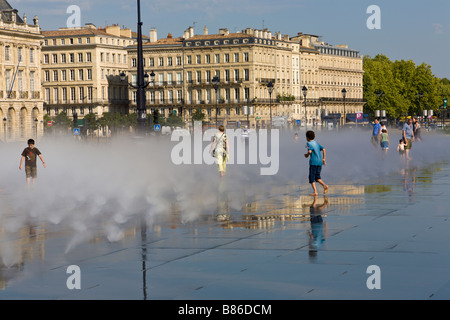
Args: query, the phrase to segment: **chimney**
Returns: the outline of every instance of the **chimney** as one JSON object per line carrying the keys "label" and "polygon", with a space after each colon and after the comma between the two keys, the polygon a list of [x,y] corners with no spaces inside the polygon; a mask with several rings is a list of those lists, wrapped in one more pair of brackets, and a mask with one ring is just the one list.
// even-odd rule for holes
{"label": "chimney", "polygon": [[208,30],[205,24],[203,35],[208,35]]}
{"label": "chimney", "polygon": [[192,26],[188,28],[189,32],[189,38],[192,38],[194,35],[194,26],[193,28]]}
{"label": "chimney", "polygon": [[157,40],[157,29],[153,28],[151,29],[150,30],[150,43],[156,42]]}
{"label": "chimney", "polygon": [[222,35],[226,36],[230,33],[229,32],[227,28],[223,28],[219,29],[219,34]]}

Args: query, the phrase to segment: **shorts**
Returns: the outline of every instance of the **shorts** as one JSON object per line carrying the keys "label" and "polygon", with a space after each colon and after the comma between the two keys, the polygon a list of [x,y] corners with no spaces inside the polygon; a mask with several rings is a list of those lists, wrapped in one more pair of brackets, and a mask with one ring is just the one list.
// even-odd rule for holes
{"label": "shorts", "polygon": [[322,166],[320,166],[310,165],[309,170],[309,183],[311,183],[311,184],[321,179],[321,174]]}
{"label": "shorts", "polygon": [[382,141],[381,144],[381,148],[384,149],[389,149],[389,145],[387,141]]}
{"label": "shorts", "polygon": [[412,147],[412,140],[411,139],[407,139],[407,145],[405,147],[405,151],[407,149],[411,149]]}
{"label": "shorts", "polygon": [[26,177],[29,178],[36,178],[37,176],[37,167],[35,166],[25,166]]}

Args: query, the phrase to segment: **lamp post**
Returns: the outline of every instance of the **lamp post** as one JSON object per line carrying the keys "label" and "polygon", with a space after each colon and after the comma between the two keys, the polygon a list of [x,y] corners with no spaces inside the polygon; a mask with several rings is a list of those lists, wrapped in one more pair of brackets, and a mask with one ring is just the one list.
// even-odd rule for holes
{"label": "lamp post", "polygon": [[305,127],[306,129],[307,121],[307,110],[306,112],[307,108],[306,104],[307,90],[308,90],[306,86],[303,86],[302,90],[304,98],[305,115]]}
{"label": "lamp post", "polygon": [[[136,99],[137,107],[138,119],[138,130],[142,132],[144,130],[146,122],[146,103],[145,88],[149,85],[148,78],[149,78],[147,74],[144,74],[143,55],[142,27],[143,24],[141,20],[141,11],[140,0],[137,0],[137,10],[138,20],[137,27],[138,31],[137,42],[137,85],[130,85],[137,90]],[[125,79],[125,74],[123,71],[120,76],[122,81]]]}
{"label": "lamp post", "polygon": [[216,104],[216,128],[218,124],[218,91],[220,80],[218,76],[214,76],[212,80],[212,83],[215,90]]}
{"label": "lamp post", "polygon": [[274,88],[274,86],[272,82],[270,81],[267,86],[267,87],[269,94],[269,101],[270,117],[270,129],[272,126],[272,108],[271,103],[272,99],[271,98]]}
{"label": "lamp post", "polygon": [[38,137],[38,121],[39,121],[36,117],[34,121],[35,123],[35,127],[36,141]]}
{"label": "lamp post", "polygon": [[417,99],[418,97],[419,103],[419,112],[421,109],[421,100],[423,97],[424,96],[422,92],[419,92],[415,95]]}
{"label": "lamp post", "polygon": [[7,118],[5,117],[3,118],[4,132],[4,140],[6,143],[7,138],[6,131]]}
{"label": "lamp post", "polygon": [[344,111],[343,125],[345,126],[346,122],[346,106],[345,101],[347,92],[345,88],[341,91],[343,97]]}

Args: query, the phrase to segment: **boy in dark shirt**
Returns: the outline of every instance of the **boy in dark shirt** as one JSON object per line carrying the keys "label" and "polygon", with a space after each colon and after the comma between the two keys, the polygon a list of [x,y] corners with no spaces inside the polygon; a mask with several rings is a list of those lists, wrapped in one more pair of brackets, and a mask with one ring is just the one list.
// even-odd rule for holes
{"label": "boy in dark shirt", "polygon": [[22,153],[20,163],[19,170],[22,170],[22,166],[25,159],[25,165],[26,179],[28,186],[30,183],[30,178],[34,184],[37,175],[37,169],[36,160],[38,156],[43,164],[44,168],[46,168],[46,163],[45,163],[40,151],[34,146],[36,142],[32,139],[28,139],[28,147],[24,149]]}

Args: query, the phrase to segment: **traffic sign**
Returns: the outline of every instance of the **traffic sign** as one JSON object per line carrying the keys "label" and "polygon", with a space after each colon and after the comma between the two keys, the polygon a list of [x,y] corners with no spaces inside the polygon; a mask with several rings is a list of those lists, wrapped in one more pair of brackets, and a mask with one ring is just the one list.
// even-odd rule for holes
{"label": "traffic sign", "polygon": [[78,128],[74,128],[73,130],[73,134],[76,135],[80,135],[80,129]]}
{"label": "traffic sign", "polygon": [[444,107],[445,108],[447,108],[447,98],[445,98],[443,99]]}
{"label": "traffic sign", "polygon": [[161,125],[160,124],[156,124],[155,126],[154,124],[154,130],[157,131],[161,131]]}
{"label": "traffic sign", "polygon": [[53,121],[48,121],[47,124],[47,126],[51,127],[53,123],[51,122]]}

